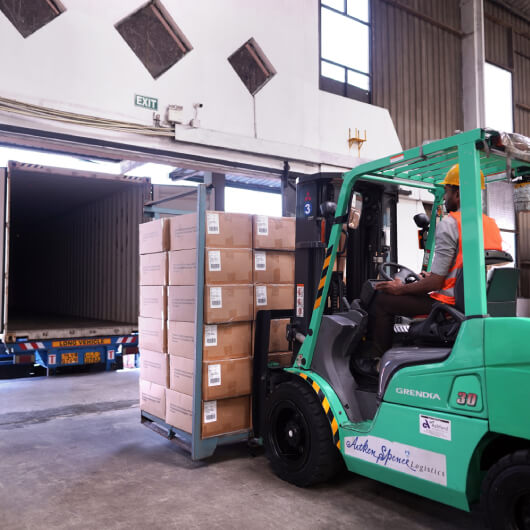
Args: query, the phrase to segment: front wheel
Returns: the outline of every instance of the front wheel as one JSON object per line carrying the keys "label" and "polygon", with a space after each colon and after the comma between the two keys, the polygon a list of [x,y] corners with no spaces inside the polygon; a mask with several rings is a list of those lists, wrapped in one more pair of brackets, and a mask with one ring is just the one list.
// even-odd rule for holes
{"label": "front wheel", "polygon": [[482,486],[481,501],[487,524],[494,530],[530,530],[530,450],[519,450],[500,459],[488,472]]}
{"label": "front wheel", "polygon": [[307,486],[328,480],[336,474],[344,464],[339,451],[333,444],[331,427],[317,396],[307,383],[294,379],[279,385],[268,397],[265,414],[266,426],[264,440],[266,454],[273,470],[279,477],[298,486]]}

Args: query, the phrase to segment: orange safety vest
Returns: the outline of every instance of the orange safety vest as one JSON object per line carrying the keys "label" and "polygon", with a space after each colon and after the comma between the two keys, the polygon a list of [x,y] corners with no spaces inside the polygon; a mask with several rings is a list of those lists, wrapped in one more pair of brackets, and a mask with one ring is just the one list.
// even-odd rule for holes
{"label": "orange safety vest", "polygon": [[[441,289],[437,291],[430,293],[431,297],[446,304],[455,305],[454,289],[458,273],[463,267],[462,239],[461,222],[461,211],[457,212],[451,212],[448,214],[457,221],[458,226],[459,238],[458,253],[456,257],[455,262],[445,279]],[[502,250],[502,240],[500,232],[495,220],[483,214],[483,223],[484,245],[484,250]]]}

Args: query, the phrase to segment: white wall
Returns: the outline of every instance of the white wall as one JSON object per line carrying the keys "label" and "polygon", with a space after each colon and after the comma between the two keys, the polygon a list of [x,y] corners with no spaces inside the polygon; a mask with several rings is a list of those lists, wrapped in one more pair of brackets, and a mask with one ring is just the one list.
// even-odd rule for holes
{"label": "white wall", "polygon": [[[161,113],[171,104],[183,105],[186,122],[193,117],[193,103],[200,102],[205,106],[199,111],[200,129],[179,126],[176,132],[178,143],[170,139],[153,140],[142,136],[141,143],[184,151],[192,148],[190,143],[266,153],[350,168],[358,162],[356,148],[349,151],[347,143],[348,128],[366,130],[368,139],[361,151],[362,157],[371,159],[401,151],[401,146],[387,110],[320,91],[318,87],[318,3],[314,0],[162,0],[163,4],[192,45],[193,50],[155,81],[113,26],[142,5],[144,0],[118,0],[102,2],[91,0],[61,0],[67,11],[27,38],[23,38],[0,12],[0,69],[3,73],[0,95],[49,107],[152,125],[152,112],[134,106],[134,94],[158,98]],[[255,124],[253,99],[226,59],[250,37],[254,37],[278,73],[255,97]],[[96,130],[41,122],[0,113],[0,122],[25,125],[107,138],[109,134]]]}
{"label": "white wall", "polygon": [[400,196],[397,208],[398,226],[398,263],[399,263],[417,272],[421,271],[422,263],[424,252],[419,248],[418,239],[418,228],[413,219],[414,215],[425,212],[422,201],[433,203],[434,196],[428,192],[423,190],[408,188],[404,188],[412,190],[412,194],[408,196]]}

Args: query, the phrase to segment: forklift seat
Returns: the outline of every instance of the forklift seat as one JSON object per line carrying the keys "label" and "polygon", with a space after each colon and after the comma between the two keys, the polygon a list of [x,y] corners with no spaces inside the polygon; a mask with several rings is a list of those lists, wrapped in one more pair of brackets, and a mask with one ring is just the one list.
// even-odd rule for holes
{"label": "forklift seat", "polygon": [[[461,269],[457,276],[454,290],[455,300],[454,306],[441,303],[435,303],[428,317],[424,320],[414,323],[410,326],[407,339],[411,340],[416,343],[441,344],[449,344],[455,341],[461,323],[465,318],[464,275]],[[487,280],[487,300],[488,314],[493,317],[508,316],[516,316],[516,305],[519,270],[514,268],[496,268],[489,272]],[[508,252],[493,250],[485,250],[485,262],[486,266],[514,261],[512,257]]]}
{"label": "forklift seat", "polygon": [[[407,366],[439,362],[445,360],[451,352],[451,344],[456,338],[460,326],[464,318],[463,274],[459,274],[455,286],[455,307],[440,303],[435,303],[429,316],[423,321],[410,325],[409,336],[421,342],[427,342],[433,346],[397,347],[389,350],[382,356],[377,399],[382,400],[390,379],[398,370]],[[519,270],[514,268],[498,268],[490,271],[488,275],[487,292],[488,314],[493,317],[516,316],[516,299],[518,283]]]}
{"label": "forklift seat", "polygon": [[384,354],[381,360],[380,367],[379,383],[377,396],[378,400],[382,400],[385,392],[391,379],[396,372],[402,368],[410,366],[440,362],[446,359],[449,355],[451,351],[450,347],[417,347],[398,347],[390,349]]}

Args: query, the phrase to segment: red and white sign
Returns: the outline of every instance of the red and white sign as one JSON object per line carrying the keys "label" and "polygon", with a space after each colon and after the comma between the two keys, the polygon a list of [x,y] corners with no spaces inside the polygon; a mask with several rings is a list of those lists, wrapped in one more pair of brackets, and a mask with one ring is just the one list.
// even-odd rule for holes
{"label": "red and white sign", "polygon": [[110,350],[109,348],[108,353],[108,360],[114,360],[115,356],[115,350]]}
{"label": "red and white sign", "polygon": [[44,344],[41,342],[26,342],[24,343],[19,343],[19,345],[21,349],[26,351],[33,350],[44,349]]}
{"label": "red and white sign", "polygon": [[128,337],[121,337],[117,339],[116,343],[119,344],[131,344],[136,343],[137,339],[137,336],[130,336]]}
{"label": "red and white sign", "polygon": [[56,354],[49,354],[48,357],[48,365],[56,364]]}
{"label": "red and white sign", "polygon": [[303,317],[304,315],[304,284],[297,284],[296,293],[296,316],[299,317]]}

